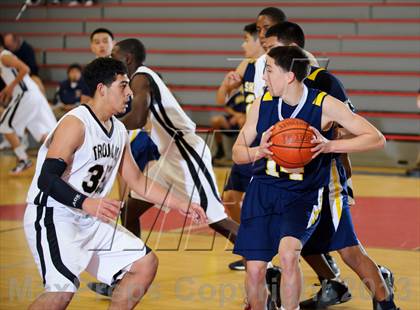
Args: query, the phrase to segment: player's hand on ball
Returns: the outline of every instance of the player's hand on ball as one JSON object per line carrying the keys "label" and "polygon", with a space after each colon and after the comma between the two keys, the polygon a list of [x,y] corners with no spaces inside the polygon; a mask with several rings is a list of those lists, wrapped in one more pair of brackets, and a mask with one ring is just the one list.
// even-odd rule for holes
{"label": "player's hand on ball", "polygon": [[87,213],[92,216],[96,217],[105,222],[115,221],[119,215],[122,202],[116,200],[105,198],[86,198],[82,205],[82,209]]}
{"label": "player's hand on ball", "polygon": [[257,155],[257,160],[265,157],[270,159],[273,154],[270,149],[271,144],[272,146],[272,142],[270,142],[270,139],[272,134],[272,130],[274,126],[271,126],[268,130],[263,133],[261,139],[260,144],[258,148]]}
{"label": "player's hand on ball", "polygon": [[310,129],[313,131],[314,135],[311,141],[311,143],[318,144],[310,150],[314,153],[312,157],[313,158],[317,157],[319,154],[324,153],[329,153],[331,152],[330,147],[330,140],[326,139],[317,129],[311,126]]}

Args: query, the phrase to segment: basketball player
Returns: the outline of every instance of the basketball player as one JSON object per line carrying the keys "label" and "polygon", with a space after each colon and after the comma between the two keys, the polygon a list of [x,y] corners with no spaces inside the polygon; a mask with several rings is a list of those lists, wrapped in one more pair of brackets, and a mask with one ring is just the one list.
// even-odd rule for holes
{"label": "basketball player", "polygon": [[[182,213],[192,216],[199,222],[205,222],[206,217],[201,207],[179,198],[157,184],[146,189],[146,178],[137,167],[132,158],[126,128],[113,115],[123,112],[127,98],[131,94],[126,68],[122,63],[110,58],[98,58],[85,67],[84,78],[93,96],[88,105],[82,105],[72,110],[63,117],[39,150],[36,171],[28,195],[24,221],[25,234],[43,281],[45,292],[31,304],[30,309],[65,309],[80,285],[79,274],[85,270],[101,280],[109,284],[117,283],[109,309],[133,309],[146,292],[156,274],[158,262],[156,255],[138,238],[119,225],[113,224],[119,214],[121,202],[106,198],[110,192],[117,173],[121,174],[130,187],[143,197],[153,202],[176,209]],[[125,249],[137,249],[129,252]]]}
{"label": "basketball player", "polygon": [[[157,146],[159,151],[162,155],[156,163],[146,170],[145,174],[155,182],[173,191],[186,199],[190,198],[205,210],[208,218],[210,227],[227,238],[233,243],[236,239],[238,224],[230,219],[226,214],[218,192],[211,161],[211,154],[204,140],[195,134],[195,125],[182,109],[170,91],[157,74],[150,69],[143,65],[146,55],[145,49],[142,43],[136,39],[127,39],[115,44],[112,53],[112,57],[125,63],[131,78],[130,85],[133,92],[132,105],[134,110],[126,116],[132,118],[132,125],[139,129],[145,125],[150,111],[151,133],[152,140]],[[135,220],[154,205],[131,190],[126,209],[127,219]],[[100,294],[108,296],[112,294],[113,288],[100,283],[94,283],[90,288]]]}
{"label": "basketball player", "polygon": [[[258,15],[256,23],[257,23],[257,29],[260,42],[267,53],[268,50],[265,44],[265,36],[266,32],[270,27],[282,22],[286,21],[286,15],[280,9],[273,7],[269,7],[262,10]],[[263,74],[265,67],[265,55],[262,55],[257,59],[256,64],[256,68],[254,81],[255,85],[255,91],[254,93],[256,97],[261,97],[265,89],[265,83],[263,79]],[[313,55],[309,51],[304,50],[305,54],[309,58],[312,65],[318,65],[317,61]]]}
{"label": "basketball player", "polygon": [[[231,171],[223,196],[224,203],[230,214],[234,216],[234,220],[238,220],[240,216],[240,204],[248,184],[251,177],[250,165],[238,165],[234,163],[231,169]],[[255,94],[258,88],[263,88],[262,79],[262,74],[265,63],[265,55],[263,54],[256,58],[253,64],[246,60],[243,61],[234,72],[228,74],[230,83],[232,88],[239,86],[243,82],[248,84],[247,92],[255,98]],[[260,46],[262,46],[262,39],[264,39],[266,29],[270,26],[286,20],[286,16],[281,9],[273,7],[268,7],[259,12],[256,24],[256,31]],[[233,262],[228,266],[232,270],[246,270],[242,259],[237,261]],[[219,87],[217,98],[218,101],[224,99]],[[245,78],[245,71],[247,73]]]}
{"label": "basketball player", "polygon": [[[254,174],[242,206],[241,223],[234,252],[245,257],[247,261],[246,287],[248,299],[252,309],[264,309],[266,300],[265,275],[267,263],[278,253],[282,262],[281,297],[283,309],[299,309],[299,299],[302,287],[302,282],[299,261],[300,251],[314,231],[319,221],[322,201],[323,189],[328,183],[331,163],[331,153],[347,153],[376,149],[384,146],[385,140],[382,134],[363,118],[353,113],[342,102],[318,90],[307,88],[302,82],[309,72],[309,63],[304,52],[299,47],[276,47],[268,52],[266,72],[264,76],[269,91],[255,101],[233,149],[233,160],[238,163],[254,162]],[[269,142],[272,126],[280,120],[296,117],[310,123],[314,132],[313,142],[318,145],[312,149],[314,154],[311,162],[300,169],[289,170],[278,166],[272,161]],[[331,140],[333,136],[332,122],[339,123],[355,137],[343,140]],[[379,297],[386,298],[386,287],[374,293]],[[261,142],[257,147],[250,147],[255,138]],[[272,97],[279,97],[278,102]],[[378,271],[376,277],[380,280]]]}
{"label": "basketball player", "polygon": [[[250,81],[250,77],[253,80],[255,70],[254,63],[256,59],[265,53],[258,39],[255,22],[244,27],[244,40],[242,44],[242,48],[244,52],[245,59],[239,64],[235,71],[230,71],[225,77],[216,94],[216,103],[225,106],[226,114],[212,117],[211,121],[213,129],[215,129],[216,152],[214,159],[222,158],[225,155],[222,142],[222,133],[217,130],[231,130],[223,133],[229,136],[235,136],[244,123],[247,105],[252,103],[254,99],[253,90],[253,81]],[[236,217],[231,215],[234,220],[239,220],[239,213]]]}
{"label": "basketball player", "polygon": [[[139,127],[137,122],[138,112],[135,106],[132,112],[132,104],[131,97],[127,104],[125,112],[118,115],[117,116],[129,130],[129,138],[133,157],[141,171],[145,171],[146,167],[153,164],[158,159],[160,155],[156,146],[150,138],[147,132]],[[94,53],[96,57],[111,57],[112,48],[115,44],[114,35],[108,28],[98,28],[92,32],[90,36],[91,46],[91,51]],[[125,227],[136,236],[140,236],[140,226],[139,215],[131,216],[126,215],[128,208],[134,208],[133,212],[136,212],[138,208],[130,202],[123,210],[122,213],[123,226]],[[120,195],[121,199],[125,199],[126,184],[119,178]],[[93,284],[89,284],[89,286],[94,286]]]}
{"label": "basketball player", "polygon": [[[244,50],[245,58],[234,71],[229,72],[225,77],[216,95],[216,102],[219,104],[225,104],[230,114],[223,116],[219,116],[214,125],[220,124],[220,128],[239,130],[245,121],[246,113],[255,98],[254,93],[255,60],[265,52],[259,42],[256,29],[256,23],[247,25],[244,29],[245,35],[242,46]],[[232,219],[238,223],[240,222],[240,204],[244,193],[251,177],[251,165],[239,165],[233,164],[222,197],[224,205]],[[232,270],[242,271],[246,269],[242,260],[230,263],[228,267]],[[221,142],[215,133],[216,143]],[[221,134],[218,132],[219,137],[221,140]],[[218,148],[223,148],[221,144]],[[237,134],[237,131],[232,134]],[[212,127],[217,128],[217,126]]]}
{"label": "basketball player", "polygon": [[[258,15],[256,23],[260,42],[265,50],[268,51],[265,41],[265,35],[267,30],[271,27],[279,23],[286,21],[286,16],[279,8],[269,7],[262,10]],[[263,94],[265,86],[265,82],[262,77],[265,67],[265,54],[257,59],[255,63],[254,90],[255,97],[259,97]],[[339,275],[340,271],[332,256],[326,254],[318,260],[317,274],[321,274]],[[280,276],[279,268],[273,267],[275,268],[269,268],[267,272],[267,283],[270,289],[274,289],[277,290],[276,285],[273,285]],[[319,66],[313,55],[310,52],[303,50],[313,66]],[[339,295],[347,295],[347,288],[340,286],[341,292]],[[279,302],[278,297],[276,302]],[[333,294],[337,293],[335,290]],[[333,298],[336,300],[340,298]],[[271,297],[275,295],[273,293]]]}
{"label": "basketball player", "polygon": [[55,127],[56,120],[52,111],[47,101],[36,84],[29,76],[29,68],[21,61],[9,51],[5,49],[2,35],[0,33],[0,74],[6,85],[6,86],[0,93],[0,102],[4,102],[8,103],[7,107],[3,112],[0,119],[0,132],[10,144],[17,158],[17,164],[10,172],[11,175],[17,175],[23,172],[33,165],[25,150],[25,146],[21,142],[19,137],[23,137],[26,128],[38,142],[42,142],[50,131]]}
{"label": "basketball player", "polygon": [[[301,303],[301,307],[305,309],[318,309],[346,301],[351,297],[346,285],[334,277],[338,276],[328,271],[324,271],[322,259],[319,255],[309,255],[322,253],[321,248],[325,251],[332,250],[339,250],[345,261],[362,279],[369,278],[369,274],[376,274],[379,267],[384,277],[393,277],[391,272],[385,267],[376,266],[366,254],[355,234],[348,206],[354,204],[350,179],[351,175],[351,166],[347,154],[335,154],[332,161],[329,185],[324,190],[324,195],[321,221],[314,234],[302,250],[302,254],[307,262],[314,268],[321,280],[321,289],[314,297]],[[307,87],[318,89],[345,103],[354,112],[354,108],[350,101],[342,84],[336,77],[325,69],[311,66],[310,75],[303,81]],[[305,37],[302,28],[297,24],[290,22],[284,22],[267,29],[265,45],[270,49],[277,46],[298,46],[304,49]],[[335,137],[348,134],[341,129],[335,126]],[[355,266],[354,260],[361,261],[359,265]],[[328,234],[335,235],[328,241]],[[388,285],[388,288],[391,292],[393,288]],[[385,283],[374,283],[381,286]]]}
{"label": "basketball player", "polygon": [[[229,206],[229,211],[234,214],[240,214],[240,202],[244,193],[250,180],[252,175],[251,170],[251,164],[241,166],[234,164],[227,185],[227,189],[236,189],[234,196],[229,192],[226,197],[225,192],[223,196],[226,201],[225,206]],[[259,40],[265,51],[268,51],[265,41],[265,35],[267,30],[271,27],[286,20],[286,16],[281,9],[273,7],[267,7],[261,11],[258,15],[256,23]],[[265,53],[254,62],[254,78],[251,77],[249,82],[252,82],[254,97],[261,96],[266,83],[262,78],[265,65]],[[330,272],[327,274],[339,274],[338,268],[333,258],[329,255],[325,255],[319,263],[320,268],[325,269],[323,273]],[[269,267],[267,281],[270,288],[274,279],[279,278],[280,274],[278,268],[274,267],[273,269]],[[238,261],[231,264],[230,268],[234,270],[245,270],[242,261]],[[312,64],[318,63],[308,51],[304,51],[310,59]],[[347,293],[347,287],[342,291],[342,295]],[[236,76],[236,80],[240,79]],[[274,284],[274,289],[277,287]],[[336,300],[339,298],[333,298]]]}
{"label": "basketball player", "polygon": [[[115,116],[124,124],[128,130],[130,144],[132,155],[140,170],[143,171],[152,165],[160,156],[157,147],[150,138],[147,132],[139,126],[137,120],[139,113],[137,106],[132,106],[131,97],[127,102],[125,111]],[[90,34],[90,47],[96,58],[101,57],[111,57],[112,48],[115,44],[114,35],[111,30],[104,28],[97,28]],[[129,198],[127,205],[121,212],[121,221],[123,226],[136,236],[140,236],[141,231],[139,218],[141,214],[142,205],[138,200],[134,201]],[[99,294],[110,297],[113,289],[104,283],[96,282],[87,283],[89,288]],[[127,185],[119,175],[117,179],[119,187],[119,196],[121,200],[126,200]]]}

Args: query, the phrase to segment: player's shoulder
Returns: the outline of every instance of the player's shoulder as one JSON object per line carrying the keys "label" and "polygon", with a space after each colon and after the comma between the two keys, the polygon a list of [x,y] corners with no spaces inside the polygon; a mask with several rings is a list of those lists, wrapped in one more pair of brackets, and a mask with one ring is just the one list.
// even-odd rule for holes
{"label": "player's shoulder", "polygon": [[307,78],[308,79],[314,81],[325,78],[329,78],[333,76],[326,68],[321,67],[311,66],[310,73]]}
{"label": "player's shoulder", "polygon": [[336,85],[341,86],[342,84],[339,78],[335,75],[326,69],[325,68],[321,68],[313,67],[315,68],[311,70],[311,74],[308,77],[308,78],[321,83],[326,83],[332,85]]}

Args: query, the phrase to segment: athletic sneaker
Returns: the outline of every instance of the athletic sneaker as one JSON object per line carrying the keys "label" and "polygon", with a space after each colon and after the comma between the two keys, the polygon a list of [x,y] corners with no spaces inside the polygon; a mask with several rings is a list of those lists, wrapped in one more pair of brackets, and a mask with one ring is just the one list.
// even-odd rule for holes
{"label": "athletic sneaker", "polygon": [[4,138],[0,144],[0,150],[10,149],[11,147],[10,143],[5,139]]}
{"label": "athletic sneaker", "polygon": [[266,281],[267,287],[269,291],[268,303],[268,307],[270,310],[270,306],[274,310],[276,308],[273,306],[280,307],[281,307],[280,288],[281,273],[281,269],[278,266],[275,266],[267,268],[266,273]]}
{"label": "athletic sneaker", "polygon": [[321,288],[317,294],[311,298],[300,303],[300,307],[303,309],[323,309],[329,306],[343,303],[349,301],[351,298],[351,294],[346,284],[345,283],[330,279],[322,280]]}
{"label": "athletic sneaker", "polygon": [[96,282],[89,282],[87,285],[89,289],[90,289],[100,295],[107,297],[111,297],[113,292],[114,286],[110,286],[104,283]]}
{"label": "athletic sneaker", "polygon": [[[387,268],[383,266],[378,265],[378,267],[384,279],[388,289],[391,294],[393,295],[394,291],[394,277],[392,271]],[[387,309],[383,309],[378,302],[374,299],[372,301],[374,310],[389,310]],[[398,310],[399,308],[394,307],[393,309],[392,306],[390,310]]]}
{"label": "athletic sneaker", "polygon": [[240,260],[233,262],[229,264],[229,269],[233,270],[234,271],[243,271],[245,270],[245,266],[243,260]]}
{"label": "athletic sneaker", "polygon": [[17,164],[10,172],[11,175],[17,175],[23,172],[28,169],[32,166],[32,161],[29,159],[25,160],[19,160]]}
{"label": "athletic sneaker", "polygon": [[383,266],[378,265],[378,267],[382,275],[389,290],[392,294],[394,291],[394,276],[391,270]]}

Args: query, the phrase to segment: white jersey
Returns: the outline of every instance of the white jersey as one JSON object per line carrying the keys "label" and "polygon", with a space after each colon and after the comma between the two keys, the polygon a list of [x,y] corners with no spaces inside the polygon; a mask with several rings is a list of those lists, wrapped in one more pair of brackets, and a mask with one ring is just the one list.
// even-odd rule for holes
{"label": "white jersey", "polygon": [[[3,56],[10,55],[14,55],[13,53],[7,50],[3,50],[0,54],[0,74],[2,78],[6,85],[10,85],[15,79],[18,74],[17,70],[14,68],[5,66],[1,60]],[[20,94],[26,91],[31,90],[39,90],[37,86],[33,80],[32,80],[28,74],[26,74],[21,82],[14,88],[13,93],[13,97],[16,98]]]}
{"label": "white jersey", "polygon": [[[61,177],[76,190],[92,198],[98,198],[107,196],[111,191],[121,160],[124,148],[128,138],[125,126],[118,120],[114,117],[111,118],[112,126],[109,132],[104,128],[91,109],[86,105],[81,105],[64,115],[60,121],[70,115],[76,117],[84,124],[85,130],[84,142],[81,146],[74,154],[72,163],[68,165],[66,170]],[[27,203],[37,205],[42,204],[48,207],[65,206],[50,197],[45,197],[38,187],[38,178],[48,150],[48,145],[55,130],[55,128],[43,144],[38,153],[36,171],[29,190],[27,199]]]}
{"label": "white jersey", "polygon": [[[258,58],[255,63],[254,87],[254,89],[255,98],[261,97],[263,95],[265,86],[266,86],[264,79],[263,81],[263,76],[266,63],[266,55],[268,54],[264,54]],[[312,66],[319,66],[317,61],[315,57],[309,52],[305,50],[303,50],[304,52],[307,56]]]}
{"label": "white jersey", "polygon": [[153,80],[155,84],[152,88],[159,88],[153,90],[154,94],[152,100],[150,108],[151,114],[150,118],[152,126],[151,133],[151,137],[153,141],[157,146],[160,154],[165,154],[173,143],[173,137],[175,132],[190,133],[195,133],[196,125],[183,110],[171,92],[158,75],[152,70],[145,66],[140,66],[133,75],[145,73],[149,75]]}
{"label": "white jersey", "polygon": [[266,62],[266,54],[263,54],[256,60],[255,65],[254,86],[254,90],[255,98],[258,98],[262,96],[264,92],[265,85],[265,81],[263,79],[263,75]]}

